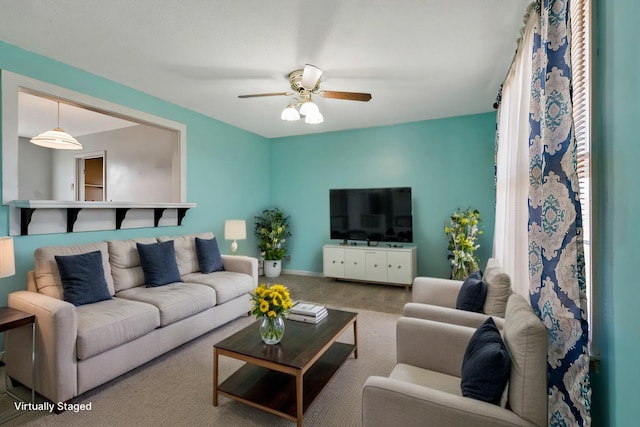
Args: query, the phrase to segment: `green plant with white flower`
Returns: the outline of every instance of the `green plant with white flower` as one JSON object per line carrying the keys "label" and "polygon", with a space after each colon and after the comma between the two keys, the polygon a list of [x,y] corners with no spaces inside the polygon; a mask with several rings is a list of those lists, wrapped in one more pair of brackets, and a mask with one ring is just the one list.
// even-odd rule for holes
{"label": "green plant with white flower", "polygon": [[470,274],[479,268],[479,260],[474,252],[481,246],[475,242],[483,232],[479,227],[481,220],[479,210],[468,208],[465,210],[457,209],[450,217],[450,224],[444,227],[444,231],[448,237],[448,249],[450,253],[448,256],[452,266],[451,279],[463,280]]}
{"label": "green plant with white flower", "polygon": [[273,209],[267,209],[263,211],[261,215],[255,217],[255,234],[258,239],[258,246],[261,254],[265,260],[281,260],[287,255],[287,247],[286,249],[287,240],[291,235],[288,222],[290,216],[285,216],[283,212],[277,208]]}

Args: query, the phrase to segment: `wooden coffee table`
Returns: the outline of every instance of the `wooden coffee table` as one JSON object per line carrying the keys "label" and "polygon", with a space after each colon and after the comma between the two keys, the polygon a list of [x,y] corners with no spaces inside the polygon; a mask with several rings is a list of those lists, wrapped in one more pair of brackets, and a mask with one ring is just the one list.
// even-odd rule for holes
{"label": "wooden coffee table", "polygon": [[[312,324],[286,320],[285,334],[281,342],[275,345],[265,345],[260,337],[258,323],[253,324],[214,345],[213,405],[217,407],[219,394],[228,397],[296,422],[298,426],[302,426],[303,415],[315,399],[352,352],[357,359],[357,313],[328,309],[328,316],[318,324]],[[223,383],[218,385],[219,355],[225,356],[247,362],[227,379]],[[353,324],[354,344],[342,343],[335,341]]]}

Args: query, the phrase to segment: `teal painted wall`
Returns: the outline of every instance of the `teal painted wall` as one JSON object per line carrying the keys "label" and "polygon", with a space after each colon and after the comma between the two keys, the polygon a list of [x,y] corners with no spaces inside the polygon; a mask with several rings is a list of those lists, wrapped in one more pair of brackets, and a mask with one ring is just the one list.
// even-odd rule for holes
{"label": "teal painted wall", "polygon": [[413,205],[414,241],[418,248],[418,275],[448,277],[450,269],[447,259],[447,241],[442,228],[455,208],[475,207],[481,212],[485,234],[479,239],[481,266],[485,263],[492,250],[495,196],[494,185],[495,113],[482,114],[390,126],[275,139],[271,139],[271,204],[290,214],[293,235],[290,241],[291,262],[284,264],[284,269],[322,272],[322,246],[329,242],[329,188],[346,188],[412,186]]}
{"label": "teal painted wall", "polygon": [[[6,305],[7,293],[25,288],[26,272],[33,268],[33,252],[37,247],[115,239],[119,239],[166,234],[180,234],[210,230],[218,236],[222,253],[229,253],[230,242],[223,241],[224,219],[246,219],[250,225],[255,215],[269,204],[269,164],[263,160],[269,157],[269,141],[264,138],[135,90],[8,44],[0,42],[0,68],[14,72],[182,123],[187,125],[187,201],[197,203],[197,207],[189,210],[183,222],[183,226],[45,235],[16,236],[14,240],[16,260],[16,276],[1,279],[0,296],[0,305]],[[256,239],[249,233],[248,240],[240,243],[238,254],[256,255]],[[4,205],[0,209],[0,235],[8,235],[8,209]]]}
{"label": "teal painted wall", "polygon": [[640,143],[638,135],[638,118],[640,114],[640,48],[637,42],[640,38],[640,27],[636,24],[640,13],[640,2],[629,0],[598,1],[599,71],[598,85],[599,127],[596,156],[600,172],[599,188],[600,194],[599,260],[600,270],[600,325],[602,367],[594,382],[594,409],[598,424],[593,425],[627,426],[638,425],[637,392],[640,381],[640,332],[637,307],[640,300],[640,288],[637,269],[640,232],[638,226],[640,171],[637,164],[640,157]]}

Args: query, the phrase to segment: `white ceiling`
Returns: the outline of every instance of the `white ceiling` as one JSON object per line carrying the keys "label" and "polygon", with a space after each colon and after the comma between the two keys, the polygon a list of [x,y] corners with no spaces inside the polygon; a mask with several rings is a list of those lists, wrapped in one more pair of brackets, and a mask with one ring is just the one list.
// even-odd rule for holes
{"label": "white ceiling", "polygon": [[[0,40],[101,76],[268,138],[393,124],[492,111],[492,105],[513,57],[528,0],[181,0],[19,0],[0,0]],[[326,121],[319,125],[280,121],[280,112],[289,102],[287,96],[239,99],[237,95],[291,90],[287,78],[289,72],[303,67],[307,62],[323,69],[321,89],[372,93],[372,100],[368,103],[314,97]]]}
{"label": "white ceiling", "polygon": [[75,137],[138,125],[137,123],[121,119],[64,103],[59,103],[59,117],[58,113],[58,102],[52,99],[38,96],[23,92],[18,92],[18,136],[31,138],[39,134],[50,130],[58,126]]}

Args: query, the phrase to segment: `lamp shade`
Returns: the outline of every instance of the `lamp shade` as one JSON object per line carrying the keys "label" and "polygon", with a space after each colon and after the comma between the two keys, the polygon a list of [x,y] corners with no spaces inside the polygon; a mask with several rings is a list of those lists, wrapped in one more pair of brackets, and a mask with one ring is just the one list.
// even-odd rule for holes
{"label": "lamp shade", "polygon": [[224,232],[225,236],[225,240],[242,240],[246,239],[246,220],[226,220]]}
{"label": "lamp shade", "polygon": [[312,101],[311,100],[304,102],[300,107],[300,114],[303,115],[311,115],[318,114],[319,110],[318,106]]}
{"label": "lamp shade", "polygon": [[6,277],[11,276],[15,274],[15,264],[14,251],[13,238],[8,236],[6,237],[0,237],[0,277]]}
{"label": "lamp shade", "polygon": [[57,120],[58,126],[54,129],[40,134],[30,139],[30,142],[36,145],[48,148],[68,150],[78,150],[83,149],[82,144],[69,134],[65,132],[59,127],[60,119],[60,101],[57,104],[57,112],[58,116]]}
{"label": "lamp shade", "polygon": [[291,105],[289,105],[282,111],[281,115],[281,119],[287,121],[295,121],[300,119],[300,115],[298,111]]}
{"label": "lamp shade", "polygon": [[80,150],[84,148],[77,140],[60,128],[57,127],[53,130],[45,132],[34,137],[30,141],[31,143],[48,148],[71,150]]}
{"label": "lamp shade", "polygon": [[319,124],[323,122],[324,121],[323,116],[320,112],[316,112],[318,113],[307,115],[305,118],[305,123],[312,124]]}

